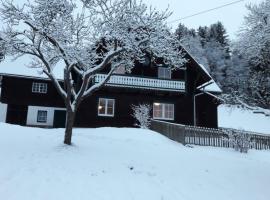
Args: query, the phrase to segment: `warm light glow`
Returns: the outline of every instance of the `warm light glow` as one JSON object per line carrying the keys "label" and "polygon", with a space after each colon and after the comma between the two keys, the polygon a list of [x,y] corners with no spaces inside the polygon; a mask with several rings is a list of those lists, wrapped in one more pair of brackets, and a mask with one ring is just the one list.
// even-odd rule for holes
{"label": "warm light glow", "polygon": [[104,107],[101,106],[99,106],[98,109],[100,110]]}
{"label": "warm light glow", "polygon": [[154,103],[155,106],[159,106],[161,104],[159,103]]}

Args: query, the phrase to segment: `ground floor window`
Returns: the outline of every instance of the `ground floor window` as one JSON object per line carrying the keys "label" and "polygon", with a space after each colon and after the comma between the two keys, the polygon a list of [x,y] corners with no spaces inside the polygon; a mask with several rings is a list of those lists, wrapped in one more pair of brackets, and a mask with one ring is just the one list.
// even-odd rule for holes
{"label": "ground floor window", "polygon": [[170,104],[155,102],[153,105],[153,118],[156,119],[173,120],[174,120],[174,104]]}
{"label": "ground floor window", "polygon": [[114,111],[115,101],[114,99],[100,98],[99,97],[98,111],[98,115],[100,116],[104,116],[113,117],[114,115]]}
{"label": "ground floor window", "polygon": [[42,123],[46,123],[47,121],[47,111],[39,110],[38,109],[37,118],[37,122]]}

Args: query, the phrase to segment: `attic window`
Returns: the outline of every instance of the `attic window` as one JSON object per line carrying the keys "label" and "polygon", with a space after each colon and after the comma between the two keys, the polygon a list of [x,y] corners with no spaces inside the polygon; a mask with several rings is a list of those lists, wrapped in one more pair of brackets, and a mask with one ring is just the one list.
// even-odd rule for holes
{"label": "attic window", "polygon": [[32,87],[32,92],[35,93],[45,93],[43,94],[47,93],[47,84],[45,83],[41,83],[33,82]]}
{"label": "attic window", "polygon": [[125,66],[119,66],[114,72],[114,74],[125,74],[126,73],[126,69]]}
{"label": "attic window", "polygon": [[171,79],[171,69],[170,68],[160,67],[158,69],[158,78],[169,79]]}

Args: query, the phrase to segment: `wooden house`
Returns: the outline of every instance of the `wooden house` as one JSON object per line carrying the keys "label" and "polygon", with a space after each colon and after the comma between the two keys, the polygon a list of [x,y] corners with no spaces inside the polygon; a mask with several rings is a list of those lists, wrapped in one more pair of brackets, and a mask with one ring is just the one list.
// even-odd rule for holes
{"label": "wooden house", "polygon": [[[216,95],[222,93],[206,70],[193,59],[191,55],[185,54],[188,61],[182,69],[174,70],[164,67],[151,66],[151,64],[139,63],[128,73],[121,69],[112,75],[108,83],[99,90],[82,102],[76,115],[75,127],[134,127],[135,120],[132,116],[132,112],[131,105],[136,105],[144,103],[151,105],[152,109],[151,114],[152,118],[181,124],[209,127],[218,127],[217,112],[217,107],[220,103],[219,99]],[[65,127],[65,109],[63,101],[58,93],[49,79],[42,77],[20,75],[12,73],[0,73],[2,90],[0,101],[2,105],[6,105],[6,111],[5,122],[15,124],[31,126],[50,127]],[[102,81],[105,77],[104,73],[96,74],[95,83]],[[4,61],[0,67],[5,65]]]}

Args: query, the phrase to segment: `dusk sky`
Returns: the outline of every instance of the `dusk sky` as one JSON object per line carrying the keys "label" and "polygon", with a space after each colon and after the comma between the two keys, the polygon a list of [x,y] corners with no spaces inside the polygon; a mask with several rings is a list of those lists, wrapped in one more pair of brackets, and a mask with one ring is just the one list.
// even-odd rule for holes
{"label": "dusk sky", "polygon": [[[218,21],[221,21],[225,26],[231,39],[234,39],[237,33],[243,22],[244,17],[247,13],[247,9],[246,9],[245,5],[250,3],[257,4],[263,0],[245,0],[245,1],[219,9],[187,19],[168,24],[175,29],[180,22],[184,23],[188,27],[196,28],[202,26],[209,25]],[[155,7],[159,10],[163,10],[169,7],[169,8],[174,14],[170,17],[169,21],[173,21],[177,19],[182,18],[206,10],[221,6],[225,4],[231,3],[238,0],[176,0],[142,0],[146,3]],[[14,0],[15,3],[21,4],[27,0]]]}
{"label": "dusk sky", "polygon": [[[262,2],[262,0],[247,0],[236,4],[203,14],[187,19],[181,21],[184,24],[188,27],[196,28],[199,26],[209,25],[218,21],[221,21],[225,26],[231,39],[234,39],[237,33],[243,22],[244,17],[247,13],[247,9],[246,9],[245,5],[250,3],[255,4]],[[159,9],[166,9],[169,5],[169,9],[173,11],[173,15],[170,17],[170,21],[188,16],[206,10],[221,6],[222,5],[230,3],[236,1],[234,0],[175,0],[145,0],[146,3],[151,4]],[[180,22],[180,21],[171,24],[170,25],[175,29]]]}

